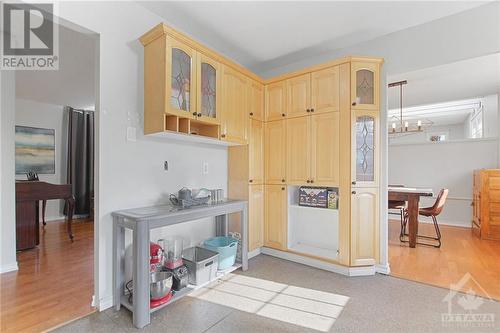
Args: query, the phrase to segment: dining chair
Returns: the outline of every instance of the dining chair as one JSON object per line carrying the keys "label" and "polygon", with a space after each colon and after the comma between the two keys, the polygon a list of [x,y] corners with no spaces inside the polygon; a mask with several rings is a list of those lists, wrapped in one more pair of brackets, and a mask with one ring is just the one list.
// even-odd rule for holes
{"label": "dining chair", "polygon": [[[406,212],[406,202],[404,201],[392,200],[388,200],[388,209],[391,210],[396,210],[400,211],[398,213],[389,211],[388,214],[395,215],[399,215],[400,217],[401,230],[400,235],[400,240],[405,236],[402,234],[404,221],[404,217]],[[404,185],[399,184],[397,185],[388,185],[388,187],[404,187]]]}
{"label": "dining chair", "polygon": [[[421,243],[417,242],[417,244],[432,246],[439,248],[441,247],[441,235],[437,219],[437,217],[442,211],[444,207],[449,191],[448,189],[441,189],[439,193],[433,206],[421,208],[419,210],[419,215],[428,217],[432,218],[436,234],[436,237],[421,235],[416,236],[420,238],[429,239],[437,241],[437,244]],[[404,236],[408,236],[406,232],[406,227],[408,220],[408,214],[406,213],[404,218],[403,227],[401,233],[403,237],[399,239],[404,242],[408,240],[404,240]]]}

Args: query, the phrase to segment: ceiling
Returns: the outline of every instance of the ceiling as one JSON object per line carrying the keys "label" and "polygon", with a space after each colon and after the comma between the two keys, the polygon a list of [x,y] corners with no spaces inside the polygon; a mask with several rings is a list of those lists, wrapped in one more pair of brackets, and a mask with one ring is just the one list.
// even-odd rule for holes
{"label": "ceiling", "polygon": [[298,57],[305,58],[325,52],[346,47],[384,35],[418,25],[482,5],[485,1],[452,1],[432,2],[405,1],[393,2],[371,1],[330,1],[314,2],[304,1],[286,2],[282,1],[272,2],[257,1],[243,2],[219,2],[203,1],[199,2],[139,1],[141,5],[165,19],[167,23],[259,74],[273,66],[284,66]]}
{"label": "ceiling", "polygon": [[[429,107],[413,108],[417,106],[423,106],[463,100],[500,93],[500,53],[485,56],[421,70],[388,77],[388,82],[407,80],[407,84],[403,86],[403,117],[409,121],[417,119],[428,119],[437,125],[445,125],[462,123],[472,110],[467,103],[459,103],[464,105],[451,111],[437,110],[435,105],[433,111],[429,113]],[[388,88],[389,122],[392,122],[391,115],[399,113],[399,87]]]}

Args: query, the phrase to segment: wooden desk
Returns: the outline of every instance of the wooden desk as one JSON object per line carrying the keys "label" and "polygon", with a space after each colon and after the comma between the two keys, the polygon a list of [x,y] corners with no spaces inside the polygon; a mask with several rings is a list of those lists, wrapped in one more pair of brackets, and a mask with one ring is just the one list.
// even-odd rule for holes
{"label": "wooden desk", "polygon": [[69,184],[64,184],[58,185],[40,181],[16,181],[16,250],[23,250],[33,248],[39,244],[39,201],[43,201],[55,199],[64,199],[67,203],[67,230],[70,240],[73,241],[72,224],[72,220],[74,208],[74,198],[72,194],[72,186]]}
{"label": "wooden desk", "polygon": [[388,200],[399,201],[406,201],[407,203],[408,216],[409,234],[409,246],[413,249],[416,245],[418,230],[419,201],[421,196],[433,196],[433,190],[431,189],[416,188],[400,187],[388,187]]}

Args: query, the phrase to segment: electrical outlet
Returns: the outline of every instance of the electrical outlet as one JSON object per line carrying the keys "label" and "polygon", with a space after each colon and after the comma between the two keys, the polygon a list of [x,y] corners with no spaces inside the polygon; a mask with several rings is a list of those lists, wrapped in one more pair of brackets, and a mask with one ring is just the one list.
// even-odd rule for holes
{"label": "electrical outlet", "polygon": [[168,171],[169,168],[168,161],[164,161],[164,171]]}
{"label": "electrical outlet", "polygon": [[203,162],[202,167],[202,173],[203,175],[207,175],[209,172],[209,166],[208,162]]}

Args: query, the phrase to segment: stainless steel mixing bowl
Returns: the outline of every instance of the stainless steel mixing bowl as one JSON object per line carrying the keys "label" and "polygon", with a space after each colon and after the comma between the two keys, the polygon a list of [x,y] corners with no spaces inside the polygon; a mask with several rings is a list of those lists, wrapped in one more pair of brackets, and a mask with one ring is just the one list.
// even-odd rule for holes
{"label": "stainless steel mixing bowl", "polygon": [[150,274],[150,296],[151,300],[157,300],[162,298],[166,296],[170,291],[172,286],[173,280],[173,276],[171,272],[161,271],[159,272],[154,272]]}

